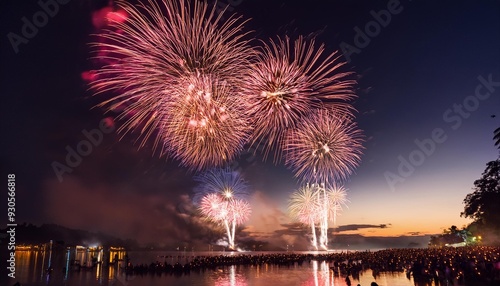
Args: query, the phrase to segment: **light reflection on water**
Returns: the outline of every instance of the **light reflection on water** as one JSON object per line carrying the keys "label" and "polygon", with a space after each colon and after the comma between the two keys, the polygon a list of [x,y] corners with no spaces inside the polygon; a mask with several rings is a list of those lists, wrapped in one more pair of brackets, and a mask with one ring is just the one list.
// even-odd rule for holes
{"label": "light reflection on water", "polygon": [[[16,251],[16,279],[10,279],[8,286],[18,282],[23,286],[55,285],[53,286],[90,285],[142,286],[146,285],[213,286],[278,286],[282,285],[289,286],[295,285],[310,286],[346,286],[345,276],[337,274],[330,270],[330,265],[324,261],[320,262],[313,260],[309,263],[305,262],[302,266],[280,266],[271,264],[238,266],[229,266],[193,273],[189,275],[177,276],[163,273],[128,276],[123,271],[125,252],[112,253],[107,256],[98,251],[83,251],[77,254],[66,250],[54,251]],[[412,280],[407,279],[404,273],[383,273],[375,278],[371,275],[371,271],[363,271],[356,280],[351,277],[352,285],[366,286],[375,280],[379,285],[394,286],[410,286],[415,285]],[[183,253],[179,255],[172,254],[161,256],[154,252],[130,252],[131,261],[135,263],[148,263],[158,260],[162,262],[173,263],[179,261],[184,264],[195,255],[210,255],[206,253]],[[96,267],[87,268],[82,266],[88,266],[97,259]],[[82,267],[76,267],[73,261],[79,261]],[[114,259],[120,260],[117,264],[112,263]],[[53,270],[49,273],[45,270],[49,267]],[[223,253],[212,253],[212,255],[219,255]]]}

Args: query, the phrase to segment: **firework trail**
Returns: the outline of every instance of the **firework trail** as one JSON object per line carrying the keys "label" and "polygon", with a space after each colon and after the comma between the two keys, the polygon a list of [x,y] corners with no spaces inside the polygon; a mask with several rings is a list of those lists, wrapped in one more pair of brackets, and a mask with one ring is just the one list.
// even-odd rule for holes
{"label": "firework trail", "polygon": [[[203,135],[186,133],[181,136],[184,142],[177,145],[164,148],[165,143],[175,142],[175,138],[166,138],[170,136],[176,136],[183,123],[172,114],[180,113],[186,117],[186,110],[176,111],[186,100],[184,90],[187,82],[198,81],[201,90],[216,89],[225,96],[220,96],[222,105],[235,93],[227,91],[228,87],[213,87],[223,82],[228,86],[239,86],[246,74],[250,60],[254,53],[245,39],[246,33],[242,31],[245,21],[233,16],[221,18],[223,13],[217,13],[216,7],[197,1],[192,4],[185,0],[165,0],[159,1],[147,0],[135,6],[124,1],[118,1],[120,7],[128,17],[127,21],[113,19],[108,31],[99,35],[102,40],[92,45],[101,61],[109,63],[94,73],[95,80],[91,81],[90,86],[98,94],[110,92],[116,94],[99,105],[111,111],[120,110],[119,118],[125,121],[118,131],[124,134],[133,130],[139,132],[140,148],[151,138],[155,138],[153,148],[162,147],[162,151],[173,154],[184,164],[198,170],[211,163],[220,165],[220,161],[208,162],[216,157],[210,152],[225,151],[220,154],[224,161],[233,157],[242,143],[235,144],[233,150],[228,150],[227,146],[215,147],[204,153],[212,155],[203,161],[182,149],[192,140],[203,141]],[[228,110],[227,117],[231,119],[236,111],[229,106],[222,106]],[[229,126],[240,126],[234,123],[221,126],[224,132],[228,131]],[[239,137],[239,129],[228,133]],[[196,147],[203,148],[213,145],[203,144]],[[218,144],[222,139],[212,141],[211,144]],[[218,125],[212,123],[212,128],[216,129]],[[217,78],[216,82],[207,78]],[[167,128],[170,123],[176,126]],[[212,83],[207,87],[207,81]]]}
{"label": "firework trail", "polygon": [[290,198],[288,209],[291,216],[293,218],[304,224],[311,226],[311,233],[312,237],[311,244],[315,249],[318,249],[315,226],[316,228],[316,223],[320,221],[321,217],[321,207],[319,199],[318,201],[317,188],[313,185],[307,184],[292,194]]}
{"label": "firework trail", "polygon": [[232,228],[231,229],[231,236],[232,234],[231,240],[230,247],[235,250],[235,238],[236,226],[244,223],[249,220],[251,213],[251,208],[248,202],[240,199],[233,199],[228,202],[229,204],[229,210],[228,219]]}
{"label": "firework trail", "polygon": [[233,237],[229,223],[228,219],[230,212],[229,201],[225,200],[223,197],[218,194],[214,193],[205,195],[201,200],[199,207],[201,214],[213,222],[222,224],[226,230],[226,234],[228,238],[228,242],[230,246],[234,246]]}
{"label": "firework trail", "polygon": [[361,132],[357,127],[356,123],[349,118],[344,116],[339,116],[335,113],[323,109],[317,111],[301,123],[298,128],[290,131],[287,137],[285,152],[285,164],[292,168],[295,172],[295,176],[300,178],[304,181],[312,181],[316,183],[330,184],[343,181],[350,175],[355,167],[359,164],[362,151],[362,139]]}
{"label": "firework trail", "polygon": [[348,79],[350,73],[339,73],[338,69],[345,63],[339,60],[340,56],[336,53],[327,55],[322,59],[324,52],[324,44],[316,48],[314,40],[307,41],[301,36],[291,44],[288,36],[285,40],[279,39],[275,41],[271,40],[270,44],[264,43],[255,63],[251,66],[248,83],[242,86],[245,95],[247,99],[249,114],[253,120],[251,124],[255,127],[251,139],[253,145],[264,147],[266,158],[270,151],[275,150],[275,161],[279,160],[286,130],[293,128],[315,109],[324,106],[335,110],[340,114],[351,115],[352,107],[346,102],[354,98],[353,86],[356,81]]}
{"label": "firework trail", "polygon": [[249,127],[244,106],[236,98],[234,89],[225,82],[220,81],[210,76],[194,75],[185,78],[176,87],[172,94],[172,102],[162,105],[163,120],[159,129],[163,138],[165,150],[184,165],[192,169],[200,170],[209,167],[220,166],[236,157],[241,150],[248,137]]}
{"label": "firework trail", "polygon": [[199,206],[200,212],[208,219],[214,222],[222,224],[225,228],[230,248],[235,249],[235,238],[236,226],[245,223],[249,218],[251,214],[251,209],[250,205],[246,200],[238,197],[246,197],[248,194],[247,190],[248,186],[239,173],[226,169],[214,169],[201,174],[195,178],[200,184],[195,190],[196,194],[194,200],[197,204],[197,198],[202,197]]}
{"label": "firework trail", "polygon": [[318,201],[320,208],[319,212],[320,219],[319,223],[320,229],[320,236],[319,243],[321,248],[327,250],[328,248],[328,237],[329,221],[333,221],[335,227],[337,216],[342,209],[343,206],[347,206],[348,201],[346,197],[347,195],[346,191],[343,187],[329,186],[325,186],[324,184],[316,185],[316,193]]}
{"label": "firework trail", "polygon": [[225,228],[229,246],[231,249],[235,249],[235,236],[236,226],[242,224],[248,220],[251,214],[251,208],[248,202],[240,199],[228,199],[217,193],[205,195],[202,199],[199,208],[202,214],[208,219],[216,223],[222,224]]}
{"label": "firework trail", "polygon": [[[342,206],[346,206],[347,201],[346,192],[343,187],[326,187],[322,184],[307,184],[291,195],[288,209],[291,217],[302,223],[311,226],[312,239],[311,243],[314,248],[318,249],[318,242],[320,248],[327,249],[328,243],[328,221],[333,220],[336,224],[336,215],[342,210]],[[316,234],[316,225],[319,226],[320,232],[319,243]]]}

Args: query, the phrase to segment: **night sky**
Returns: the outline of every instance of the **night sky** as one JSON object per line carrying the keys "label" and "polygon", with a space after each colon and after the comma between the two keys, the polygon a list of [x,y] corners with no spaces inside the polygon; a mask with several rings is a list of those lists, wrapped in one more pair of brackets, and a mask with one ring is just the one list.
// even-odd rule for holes
{"label": "night sky", "polygon": [[[460,227],[470,221],[460,218],[464,199],[489,162],[499,157],[493,141],[493,131],[500,126],[500,1],[352,1],[285,1],[244,0],[232,2],[231,11],[251,19],[246,26],[255,38],[264,40],[278,36],[317,35],[317,41],[325,43],[328,52],[349,48],[343,58],[349,61],[343,69],[357,73],[356,119],[366,138],[361,165],[347,182],[349,206],[338,219],[338,234],[362,237],[412,236],[426,243],[422,236],[438,233],[454,224]],[[17,180],[17,220],[38,224],[54,223],[73,228],[107,232],[122,238],[134,238],[142,242],[202,244],[206,242],[206,234],[210,229],[203,220],[192,215],[193,174],[175,161],[161,157],[148,146],[139,150],[134,134],[122,136],[114,131],[103,134],[103,140],[75,167],[59,180],[52,167],[53,162],[64,163],[68,145],[74,149],[85,137],[83,130],[98,129],[103,118],[116,129],[123,122],[111,120],[116,116],[94,107],[101,99],[93,97],[80,73],[93,68],[88,46],[93,32],[92,12],[104,7],[108,1],[77,0],[67,1],[30,39],[14,48],[9,41],[9,32],[22,36],[23,18],[31,19],[41,8],[36,1],[1,1],[1,125],[2,135],[0,157],[2,175],[15,172]],[[286,213],[287,197],[300,186],[291,171],[244,153],[234,166],[241,171],[251,186],[253,215],[240,234],[241,239],[256,239],[281,245],[285,242],[305,245],[304,237],[298,236]],[[373,22],[382,9],[393,12],[383,25]],[[363,39],[356,33],[367,29],[370,35]],[[1,201],[6,203],[6,194],[2,192]]]}

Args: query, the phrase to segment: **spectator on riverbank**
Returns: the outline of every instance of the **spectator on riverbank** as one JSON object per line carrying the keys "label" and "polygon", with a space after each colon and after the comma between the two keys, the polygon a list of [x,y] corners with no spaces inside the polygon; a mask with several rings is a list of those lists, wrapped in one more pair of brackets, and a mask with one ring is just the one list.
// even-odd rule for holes
{"label": "spectator on riverbank", "polygon": [[[209,270],[214,270],[234,265],[274,265],[288,267],[301,266],[304,262],[308,264],[313,260],[328,262],[330,270],[345,277],[347,282],[350,275],[355,280],[360,271],[369,269],[373,271],[375,277],[382,272],[406,272],[409,279],[412,275],[415,281],[425,281],[434,280],[436,284],[444,284],[456,281],[464,282],[471,281],[481,281],[493,285],[500,285],[500,247],[463,247],[461,248],[394,249],[390,249],[373,252],[324,253],[316,254],[285,253],[263,254],[256,255],[250,254],[240,254],[205,256],[187,256],[181,259],[173,265],[163,262],[157,262],[148,264],[133,265],[129,263],[126,267],[127,273],[132,274],[161,273],[163,272],[180,275]],[[374,281],[371,285],[378,285]]]}

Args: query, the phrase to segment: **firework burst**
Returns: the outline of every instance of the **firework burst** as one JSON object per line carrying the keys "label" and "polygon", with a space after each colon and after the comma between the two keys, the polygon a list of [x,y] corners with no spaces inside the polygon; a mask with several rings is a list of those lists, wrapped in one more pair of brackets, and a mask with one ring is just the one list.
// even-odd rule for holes
{"label": "firework burst", "polygon": [[326,183],[332,183],[345,180],[359,163],[362,152],[362,139],[361,132],[357,127],[356,123],[350,118],[345,116],[339,116],[335,113],[323,109],[317,111],[306,119],[295,129],[289,132],[285,146],[285,163],[294,170],[295,176],[300,178],[304,181],[310,181]]}
{"label": "firework burst", "polygon": [[317,249],[316,227],[316,223],[320,221],[322,213],[321,212],[321,206],[320,202],[318,198],[318,191],[316,186],[307,184],[295,192],[291,195],[288,207],[289,212],[292,218],[293,218],[304,224],[311,226],[311,232],[312,238],[311,243],[313,247]]}
{"label": "firework burst", "polygon": [[314,40],[307,41],[303,37],[299,37],[292,45],[289,38],[272,41],[268,44],[264,44],[255,64],[251,66],[248,83],[242,86],[247,99],[249,112],[255,127],[251,140],[252,144],[264,147],[266,157],[271,150],[276,150],[275,161],[279,159],[284,137],[287,130],[292,128],[314,109],[324,106],[335,109],[338,113],[351,114],[351,107],[346,102],[354,97],[353,89],[354,81],[348,79],[349,73],[339,73],[338,70],[344,63],[339,60],[340,56],[335,53],[329,54],[321,61],[324,51],[324,44],[316,48]]}
{"label": "firework burst", "polygon": [[201,200],[199,208],[201,212],[206,218],[215,222],[220,222],[227,218],[229,212],[228,209],[228,202],[223,199],[220,195],[216,194],[206,194]]}
{"label": "firework burst", "polygon": [[350,201],[347,198],[347,193],[345,188],[343,187],[331,187],[333,188],[328,188],[327,192],[328,202],[330,213],[329,215],[332,219],[335,227],[336,223],[337,216],[343,209],[343,207],[347,207],[347,203]]}
{"label": "firework burst", "polygon": [[249,127],[244,107],[235,98],[233,88],[223,81],[218,80],[210,76],[194,75],[185,78],[182,82],[177,85],[171,102],[163,106],[167,111],[162,111],[164,115],[160,131],[162,135],[166,152],[177,159],[184,165],[192,169],[200,170],[209,167],[217,167],[233,159],[242,149],[248,137]]}
{"label": "firework burst", "polygon": [[247,199],[249,194],[248,189],[248,185],[241,174],[228,168],[215,168],[204,172],[196,176],[195,179],[199,184],[195,189],[194,202],[197,203],[199,199],[207,194],[217,194],[222,198],[228,200],[236,198],[241,199]]}
{"label": "firework burst", "polygon": [[311,227],[312,240],[311,241],[312,246],[318,249],[318,240],[316,234],[316,226],[320,228],[319,246],[327,250],[328,240],[328,224],[329,220],[333,220],[335,225],[337,215],[347,203],[346,192],[343,187],[325,187],[324,184],[307,184],[292,194],[290,200],[288,209],[291,217],[296,220]]}
{"label": "firework burst", "polygon": [[[148,0],[136,6],[120,0],[119,5],[128,16],[126,21],[113,21],[109,30],[99,37],[104,40],[92,45],[98,56],[107,58],[103,61],[110,63],[96,72],[96,80],[91,83],[91,87],[98,93],[112,92],[117,94],[99,105],[111,110],[121,110],[121,118],[126,120],[118,131],[124,133],[134,130],[139,132],[141,140],[140,147],[144,146],[149,138],[155,137],[154,148],[162,146],[165,134],[161,132],[157,133],[157,129],[164,126],[167,114],[177,112],[174,105],[170,104],[181,86],[185,84],[185,79],[201,74],[215,77],[232,85],[237,85],[244,79],[250,58],[254,53],[245,39],[246,33],[242,32],[245,21],[233,16],[222,19],[223,13],[216,13],[216,6],[211,7],[206,3],[195,0],[193,6],[186,0],[166,0],[158,1]],[[178,155],[185,164],[198,163],[196,159],[192,162],[183,155]],[[220,155],[232,156],[226,152]]]}
{"label": "firework burst", "polygon": [[308,185],[302,187],[291,195],[288,209],[292,217],[302,223],[307,224],[318,221],[320,216],[318,211],[321,207],[318,200],[317,192],[317,188],[313,185],[306,184]]}
{"label": "firework burst", "polygon": [[251,207],[249,203],[248,202],[241,199],[236,199],[231,201],[230,200],[229,207],[230,211],[228,216],[232,219],[233,223],[233,226],[239,225],[244,223],[247,222],[250,217],[251,213]]}
{"label": "firework burst", "polygon": [[194,200],[196,204],[198,197],[202,196],[199,206],[200,212],[210,220],[222,224],[225,228],[230,248],[235,249],[235,238],[236,226],[245,223],[249,218],[251,214],[251,208],[249,203],[244,199],[240,198],[248,195],[246,182],[242,178],[239,173],[230,171],[229,169],[216,169],[206,172],[194,178],[201,184],[195,190],[196,194]]}
{"label": "firework burst", "polygon": [[199,208],[202,215],[203,215],[208,219],[216,223],[222,224],[225,228],[230,248],[235,249],[235,238],[236,226],[244,223],[250,218],[251,212],[251,208],[249,203],[240,199],[228,199],[220,194],[218,193],[212,193],[204,196],[201,200]]}

